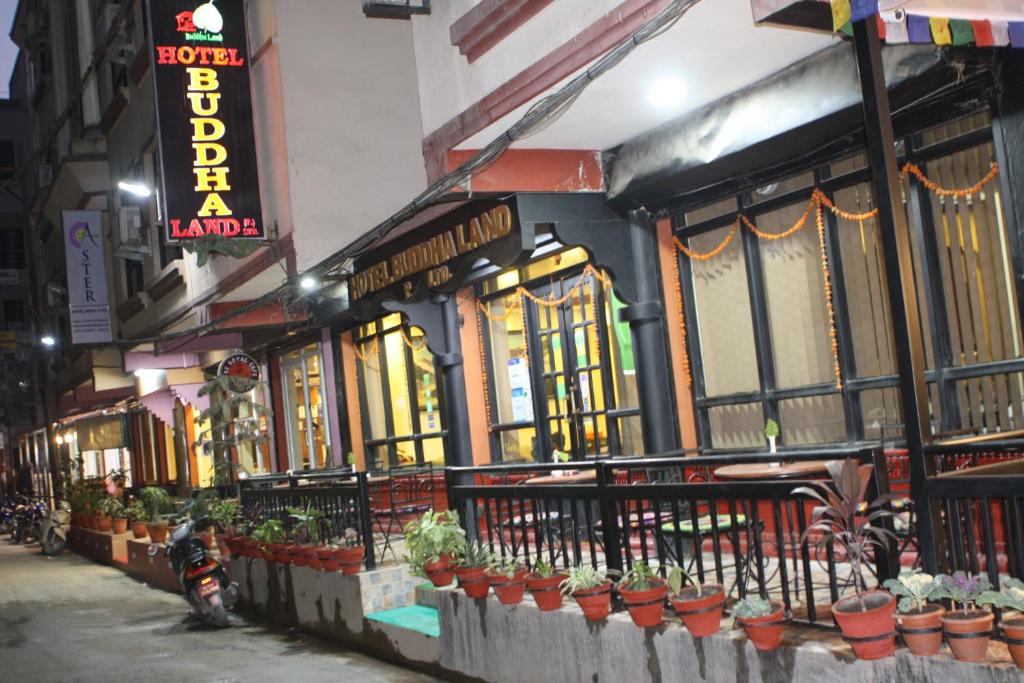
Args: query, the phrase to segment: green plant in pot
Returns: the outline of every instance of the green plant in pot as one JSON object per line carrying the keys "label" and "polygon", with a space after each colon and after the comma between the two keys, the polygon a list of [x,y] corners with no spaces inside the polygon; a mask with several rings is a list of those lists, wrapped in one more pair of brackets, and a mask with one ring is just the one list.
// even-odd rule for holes
{"label": "green plant in pot", "polygon": [[460,585],[468,597],[476,599],[486,598],[488,594],[490,583],[488,571],[495,561],[494,553],[480,540],[464,543],[459,550],[455,558],[455,573]]}
{"label": "green plant in pot", "polygon": [[736,622],[742,627],[757,650],[762,651],[768,651],[776,649],[781,643],[785,618],[783,603],[771,601],[763,596],[749,595],[733,605],[731,612]]}
{"label": "green plant in pot", "polygon": [[[301,545],[302,560],[294,564],[303,565],[319,571],[321,567],[316,547],[322,542],[325,514],[310,503],[303,507],[287,507],[291,524],[291,537]],[[294,561],[295,553],[293,549],[292,556]],[[276,554],[279,549],[274,549]]]}
{"label": "green plant in pot", "polygon": [[98,513],[96,517],[97,526],[97,530],[104,532],[112,531],[113,513],[117,508],[116,506],[124,507],[117,498],[106,496],[99,502],[98,509]]}
{"label": "green plant in pot", "polygon": [[526,586],[525,579],[526,569],[512,557],[501,560],[496,560],[488,573],[490,584],[500,603],[506,605],[520,604],[524,596]]}
{"label": "green plant in pot", "polygon": [[919,570],[902,571],[898,578],[885,580],[883,586],[895,596],[899,597],[897,622],[903,639],[913,654],[920,656],[933,656],[940,652],[942,641],[942,630],[941,619],[946,609],[941,605],[928,602],[937,599],[941,583],[936,578]]}
{"label": "green plant in pot", "polygon": [[458,513],[453,510],[436,512],[431,508],[419,518],[409,522],[404,529],[407,557],[413,573],[430,579],[435,586],[440,587],[449,585],[455,576],[451,566],[454,557],[460,550],[466,541],[465,532],[460,525]]}
{"label": "green plant in pot", "polygon": [[267,519],[258,525],[252,533],[252,538],[257,544],[258,551],[263,558],[268,561],[274,560],[275,556],[272,550],[273,546],[279,546],[285,542],[287,538],[287,534],[283,522],[277,519]]}
{"label": "green plant in pot", "polygon": [[806,495],[822,503],[814,512],[811,525],[802,534],[801,542],[805,542],[812,532],[821,532],[818,547],[824,549],[831,545],[839,547],[845,555],[853,579],[855,595],[842,598],[831,606],[833,617],[857,656],[862,659],[876,659],[892,655],[895,650],[896,600],[890,593],[876,589],[868,592],[864,576],[864,567],[873,551],[894,548],[896,543],[895,533],[875,524],[893,514],[883,507],[893,496],[889,494],[879,497],[864,508],[865,497],[873,469],[872,465],[861,465],[851,458],[827,463],[832,486],[824,488],[824,496],[818,488],[798,487],[792,493]]}
{"label": "green plant in pot", "polygon": [[145,506],[141,500],[136,497],[127,508],[128,517],[130,522],[133,538],[140,539],[147,537],[148,533],[146,526],[147,515]]}
{"label": "green plant in pot", "polygon": [[126,533],[128,521],[128,511],[126,507],[119,498],[113,497],[108,497],[103,502],[103,508],[104,512],[111,520],[111,529],[114,534],[121,534]]}
{"label": "green plant in pot", "polygon": [[689,574],[676,563],[670,567],[667,577],[670,603],[693,637],[704,637],[719,631],[726,596],[724,588],[721,584],[703,584],[695,577]]}
{"label": "green plant in pot", "polygon": [[999,626],[1014,662],[1020,669],[1024,669],[1024,582],[1014,578],[1009,578],[1002,582],[1002,587],[999,592],[991,591],[984,592],[978,599],[978,604],[990,604],[1004,611]]}
{"label": "green plant in pot", "polygon": [[777,438],[780,434],[780,429],[778,423],[772,419],[768,419],[766,422],[764,432],[766,439],[768,440],[770,453],[776,453],[776,442]]}
{"label": "green plant in pot", "polygon": [[990,583],[985,575],[968,575],[960,570],[951,575],[942,575],[938,577],[940,584],[934,595],[935,598],[951,600],[955,608],[944,615],[941,620],[947,641],[954,656],[958,661],[977,662],[984,660],[991,636],[991,631],[994,615],[989,611],[979,607],[989,599]]}
{"label": "green plant in pot", "polygon": [[166,490],[160,487],[150,486],[142,489],[138,495],[145,509],[146,526],[152,543],[160,543],[165,541],[168,533],[168,524],[166,516],[172,510],[172,499]]}
{"label": "green plant in pot", "polygon": [[659,576],[660,568],[652,568],[645,562],[638,562],[617,581],[616,587],[636,626],[646,628],[659,626],[663,621],[664,601],[668,591],[668,584]]}
{"label": "green plant in pot", "polygon": [[571,568],[567,578],[563,580],[560,586],[563,594],[572,596],[583,612],[586,619],[592,621],[599,621],[605,619],[611,611],[611,598],[613,583],[607,576],[589,564],[581,564]]}
{"label": "green plant in pot", "polygon": [[335,571],[340,568],[344,575],[355,575],[359,573],[365,556],[365,548],[362,538],[356,529],[349,527],[344,530],[341,536],[333,538],[327,548],[330,552],[326,552],[321,555],[321,564],[324,571]]}
{"label": "green plant in pot", "polygon": [[542,611],[550,611],[560,609],[563,601],[562,596],[561,583],[567,578],[566,574],[556,571],[554,567],[542,559],[538,559],[534,566],[532,571],[525,576],[526,586],[531,593],[538,608]]}

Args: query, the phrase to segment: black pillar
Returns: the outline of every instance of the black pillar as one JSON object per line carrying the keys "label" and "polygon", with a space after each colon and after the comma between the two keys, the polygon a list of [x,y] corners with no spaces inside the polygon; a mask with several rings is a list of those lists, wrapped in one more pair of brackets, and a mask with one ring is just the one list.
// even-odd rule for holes
{"label": "black pillar", "polygon": [[669,357],[664,326],[664,314],[659,283],[658,250],[656,227],[646,210],[630,211],[629,235],[636,285],[637,301],[622,310],[620,317],[630,325],[636,369],[644,447],[646,454],[658,454],[679,449],[678,431],[676,427]]}
{"label": "black pillar", "polygon": [[439,354],[438,359],[445,393],[448,440],[450,455],[450,465],[458,467],[468,467],[473,465],[472,448],[468,421],[469,417],[463,358],[461,350],[460,319],[455,295],[442,294],[435,297],[434,301],[441,309],[444,344],[444,353]]}
{"label": "black pillar", "polygon": [[910,231],[903,206],[888,93],[886,89],[877,22],[872,18],[854,23],[854,41],[863,99],[865,129],[875,204],[879,211],[878,224],[882,244],[898,369],[899,387],[910,465],[911,493],[916,505],[921,556],[925,571],[933,573],[937,570],[937,532],[941,525],[937,507],[927,505],[925,491],[927,477],[935,474],[933,463],[924,456],[923,447],[930,438],[927,385],[924,378],[925,358],[913,268]]}

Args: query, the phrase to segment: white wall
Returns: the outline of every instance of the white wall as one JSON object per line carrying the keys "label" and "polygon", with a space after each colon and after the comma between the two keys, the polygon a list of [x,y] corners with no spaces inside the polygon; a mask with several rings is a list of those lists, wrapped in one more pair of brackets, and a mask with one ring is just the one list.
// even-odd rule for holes
{"label": "white wall", "polygon": [[351,242],[397,210],[427,186],[421,150],[422,132],[411,26],[409,21],[366,18],[356,0],[277,0],[275,47],[280,66],[291,212],[299,270],[312,265]]}

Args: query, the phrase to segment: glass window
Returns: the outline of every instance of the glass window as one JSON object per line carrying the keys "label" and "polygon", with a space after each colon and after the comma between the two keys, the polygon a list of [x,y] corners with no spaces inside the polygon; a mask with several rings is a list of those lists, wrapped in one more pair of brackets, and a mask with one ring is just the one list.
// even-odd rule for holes
{"label": "glass window", "polygon": [[330,463],[329,425],[323,397],[320,352],[318,344],[312,344],[285,354],[281,359],[282,386],[284,391],[287,439],[289,447],[289,460],[292,470],[324,468]]}

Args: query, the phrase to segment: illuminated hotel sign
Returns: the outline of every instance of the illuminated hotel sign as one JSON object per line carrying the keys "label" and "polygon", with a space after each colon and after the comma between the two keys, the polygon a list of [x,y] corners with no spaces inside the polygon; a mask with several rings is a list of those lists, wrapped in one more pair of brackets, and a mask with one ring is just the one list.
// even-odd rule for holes
{"label": "illuminated hotel sign", "polygon": [[254,135],[247,41],[242,0],[148,0],[149,22],[153,38],[151,58],[155,89],[162,185],[161,200],[167,240],[186,241],[212,234],[234,239],[263,239],[267,237],[261,213]]}

